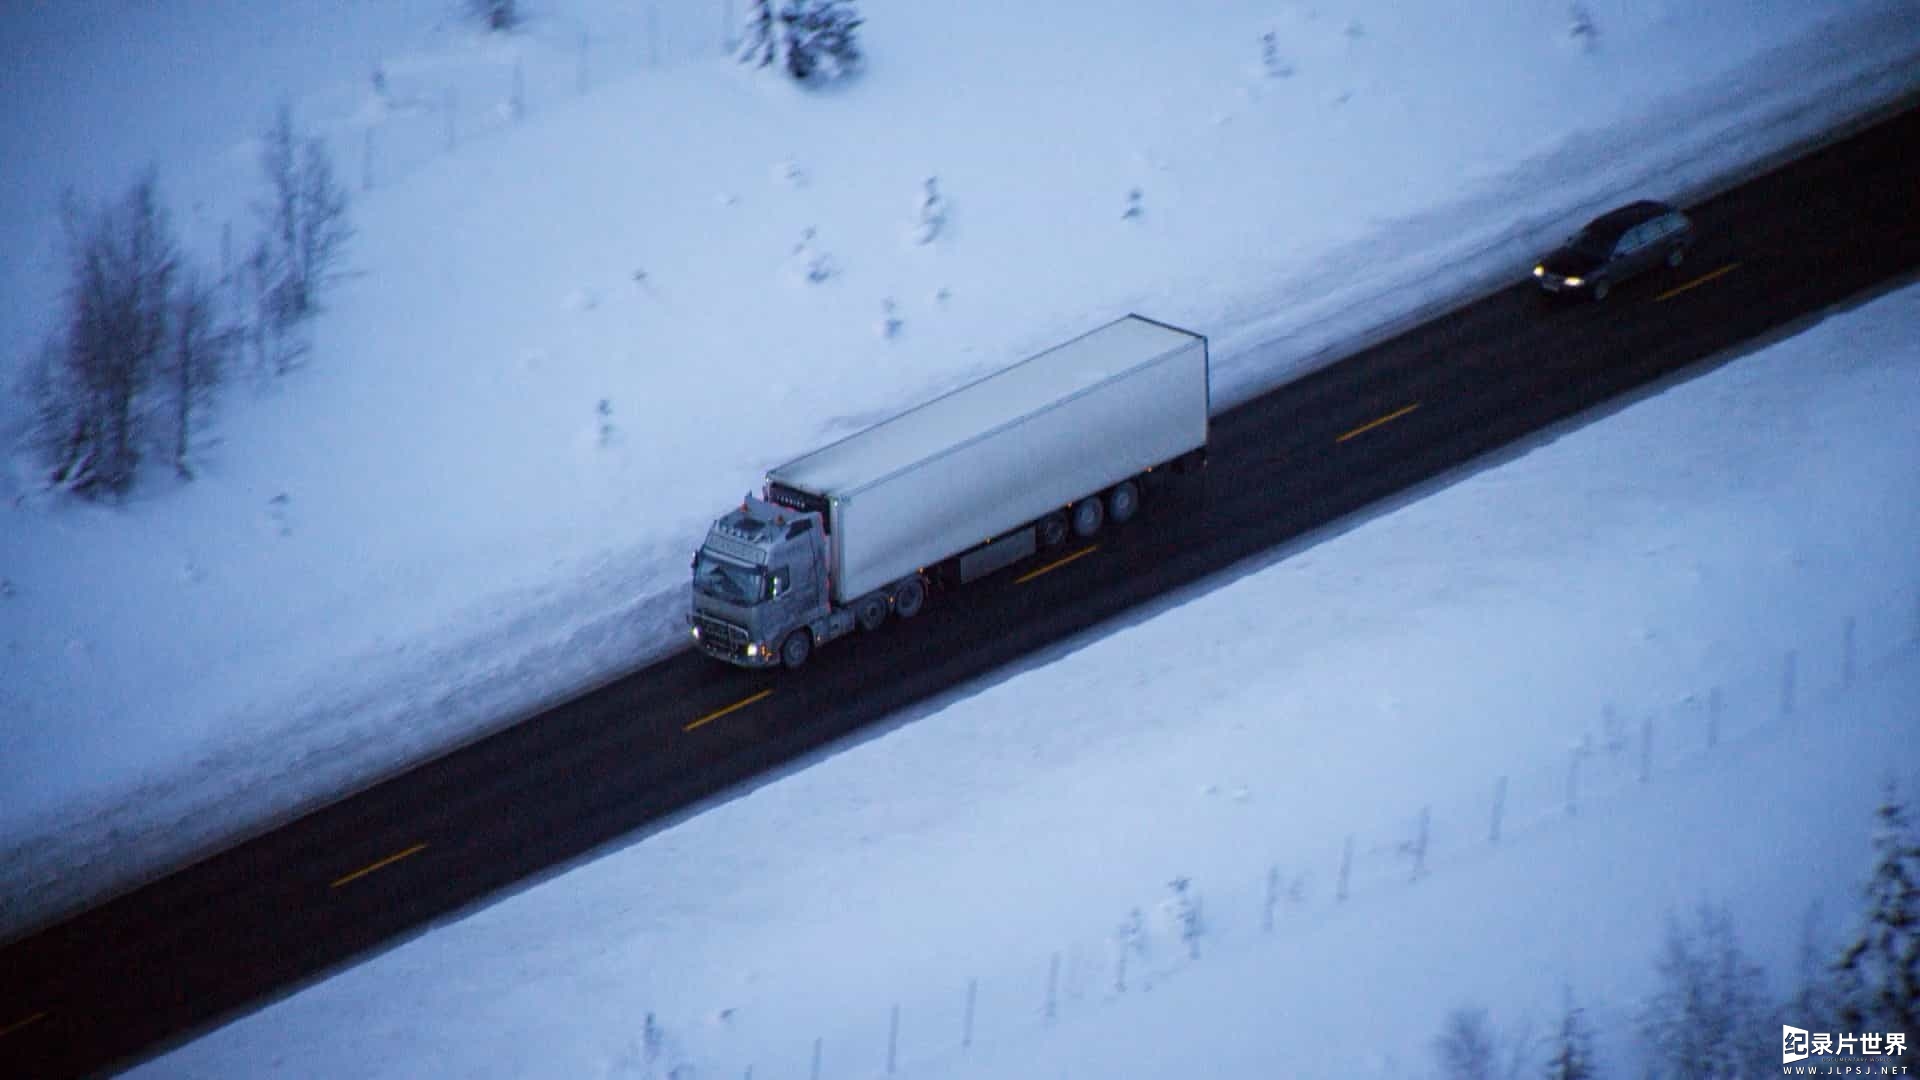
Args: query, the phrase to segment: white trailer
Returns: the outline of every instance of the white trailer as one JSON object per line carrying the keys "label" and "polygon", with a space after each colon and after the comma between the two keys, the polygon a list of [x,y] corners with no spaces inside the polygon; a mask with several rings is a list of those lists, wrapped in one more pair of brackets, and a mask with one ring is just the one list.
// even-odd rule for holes
{"label": "white trailer", "polygon": [[[1209,425],[1208,352],[1204,336],[1131,314],[768,472],[764,498],[781,527],[765,531],[768,543],[785,542],[786,513],[820,516],[825,546],[821,604],[794,611],[794,626],[806,625],[809,647],[859,624],[874,628],[891,612],[907,617],[918,611],[929,579],[953,582],[981,577],[1045,548],[1133,517],[1144,478],[1157,471],[1203,462]],[[768,513],[743,507],[744,520],[717,523],[708,540],[720,558],[771,568],[777,553],[750,554],[752,525]],[[738,658],[708,637],[707,650],[737,662],[766,662],[794,627],[764,625],[722,635],[755,645],[757,657]],[[695,636],[700,637],[702,598],[697,560],[693,603]]]}

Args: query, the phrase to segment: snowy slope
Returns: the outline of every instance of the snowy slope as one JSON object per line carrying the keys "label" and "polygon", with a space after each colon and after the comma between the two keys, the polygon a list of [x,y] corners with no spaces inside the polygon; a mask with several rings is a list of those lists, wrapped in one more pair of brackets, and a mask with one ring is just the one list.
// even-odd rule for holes
{"label": "snowy slope", "polygon": [[[777,461],[1131,308],[1209,332],[1219,347],[1215,400],[1228,404],[1287,376],[1357,330],[1505,277],[1576,219],[1628,193],[1678,195],[1915,84],[1920,30],[1913,2],[1589,3],[1599,34],[1585,47],[1555,4],[1462,13],[1453,3],[1153,3],[973,4],[965,21],[913,4],[868,11],[869,71],[848,86],[809,95],[720,58],[723,5],[553,0],[520,35],[491,39],[454,20],[446,0],[371,5],[206,3],[158,10],[82,0],[0,12],[8,113],[0,122],[0,231],[0,366],[16,366],[46,331],[59,287],[57,191],[110,196],[154,160],[183,236],[211,265],[246,240],[257,134],[283,96],[358,186],[351,279],[333,295],[306,368],[237,380],[193,486],[156,474],[123,506],[82,506],[43,492],[22,455],[0,477],[0,716],[1,927],[25,923],[653,656],[672,643],[687,550],[708,515]],[[928,175],[951,202],[949,226],[927,246],[908,235]],[[841,272],[818,286],[795,280],[792,251],[807,230]],[[1292,74],[1262,71],[1259,38],[1274,31]],[[872,332],[890,297],[903,325],[891,340]],[[610,405],[615,437],[598,437],[599,402]],[[1144,214],[1120,216],[1134,187]]]}
{"label": "snowy slope", "polygon": [[[1567,989],[1592,1013],[1608,1076],[1638,1075],[1634,1026],[1666,920],[1704,901],[1728,905],[1746,951],[1770,969],[1769,1001],[1790,993],[1804,924],[1829,948],[1850,925],[1881,782],[1914,784],[1920,684],[1919,500],[1920,286],[1912,285],[1584,427],[1552,433],[1427,495],[1160,605],[1152,616],[1075,642],[991,686],[931,704],[900,723],[407,942],[136,1070],[139,1076],[810,1076],[816,1038],[826,1080],[883,1075],[892,1010],[898,1006],[900,1074],[933,1077],[1402,1077],[1431,1075],[1427,1045],[1454,1007],[1487,1007],[1503,1032],[1545,1034]],[[1189,877],[1203,916],[1195,960],[1163,907],[1175,875]],[[1115,930],[1139,907],[1146,947],[1119,973]],[[1261,929],[1268,869],[1285,881],[1274,931]],[[1423,876],[1405,851],[1424,807],[1431,825]],[[1488,845],[1496,781],[1507,778],[1500,844]],[[1346,838],[1354,850],[1347,900],[1335,899]],[[972,1047],[962,1053],[968,982],[976,984]],[[1056,1020],[1045,1020],[1054,957]]]}

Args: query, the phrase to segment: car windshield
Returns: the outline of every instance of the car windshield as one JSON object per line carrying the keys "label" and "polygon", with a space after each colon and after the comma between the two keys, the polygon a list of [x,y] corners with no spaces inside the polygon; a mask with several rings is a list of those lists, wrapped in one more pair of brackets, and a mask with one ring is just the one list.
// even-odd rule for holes
{"label": "car windshield", "polygon": [[736,604],[747,605],[757,604],[766,598],[767,589],[766,576],[762,569],[736,563],[716,557],[703,548],[696,557],[693,576],[693,587],[703,594]]}

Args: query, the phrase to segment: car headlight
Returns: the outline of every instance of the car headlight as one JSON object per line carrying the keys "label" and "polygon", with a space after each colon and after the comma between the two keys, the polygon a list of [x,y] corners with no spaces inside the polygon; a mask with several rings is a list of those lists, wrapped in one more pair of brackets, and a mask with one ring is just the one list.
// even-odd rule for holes
{"label": "car headlight", "polygon": [[1575,276],[1564,278],[1564,283],[1569,287],[1577,288],[1581,286],[1585,283],[1583,278]]}
{"label": "car headlight", "polygon": [[757,656],[759,651],[759,645],[756,643],[750,643],[746,646],[745,655],[749,658],[753,658]]}
{"label": "car headlight", "polygon": [[1544,276],[1545,273],[1544,266],[1537,265],[1533,268],[1532,273],[1536,278]]}

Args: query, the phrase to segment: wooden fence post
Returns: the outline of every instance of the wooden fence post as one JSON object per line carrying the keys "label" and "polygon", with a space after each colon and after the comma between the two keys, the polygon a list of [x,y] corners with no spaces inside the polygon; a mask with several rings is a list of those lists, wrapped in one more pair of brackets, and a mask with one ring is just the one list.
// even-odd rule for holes
{"label": "wooden fence post", "polygon": [[963,1019],[963,1028],[961,1046],[963,1050],[970,1047],[973,1033],[977,987],[977,978],[970,978],[968,982]]}
{"label": "wooden fence post", "polygon": [[897,1043],[899,1028],[900,1009],[897,1002],[891,1007],[888,1038],[886,1071],[889,1076],[895,1074],[897,1061]]}

